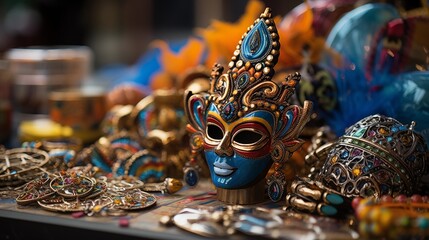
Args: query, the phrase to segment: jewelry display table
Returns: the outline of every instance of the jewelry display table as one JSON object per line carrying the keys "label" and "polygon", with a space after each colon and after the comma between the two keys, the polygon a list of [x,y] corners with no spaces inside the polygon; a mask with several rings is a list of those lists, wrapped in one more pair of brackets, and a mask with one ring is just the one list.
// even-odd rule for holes
{"label": "jewelry display table", "polygon": [[[175,225],[167,226],[160,223],[160,219],[164,216],[173,216],[185,208],[192,209],[213,209],[227,206],[223,203],[217,200],[214,186],[206,178],[193,188],[185,187],[174,194],[154,194],[157,199],[156,205],[137,211],[128,211],[127,215],[122,217],[102,216],[88,216],[84,214],[79,218],[75,218],[72,214],[48,211],[36,205],[26,206],[17,205],[14,199],[0,199],[0,239],[59,239],[63,240],[90,239],[126,239],[170,239],[179,240],[206,239],[206,237],[183,230]],[[360,236],[348,227],[348,223],[331,218],[299,213],[291,213],[283,216],[277,229],[265,233],[285,239],[355,239]],[[274,223],[269,211],[281,211],[283,202],[274,203],[267,199],[265,203],[254,205],[245,205],[243,209],[249,210],[264,209],[261,216],[267,226]],[[237,231],[233,234],[227,234],[224,228],[225,235],[221,239],[260,239],[260,236],[248,235]],[[209,218],[215,215],[208,212]]]}
{"label": "jewelry display table", "polygon": [[[0,223],[2,231],[0,233],[0,239],[92,239],[183,239],[201,239],[200,236],[187,232],[175,227],[167,227],[158,223],[161,216],[174,214],[185,207],[190,207],[198,205],[203,205],[216,206],[221,204],[213,193],[214,189],[209,182],[201,182],[198,187],[192,188],[184,188],[180,191],[171,195],[156,194],[157,200],[156,205],[139,211],[129,212],[127,216],[122,217],[86,216],[79,218],[73,218],[71,214],[67,213],[60,213],[47,211],[37,206],[20,206],[16,204],[14,199],[0,199]],[[126,219],[130,222],[128,227],[121,227],[119,223],[122,219]]]}

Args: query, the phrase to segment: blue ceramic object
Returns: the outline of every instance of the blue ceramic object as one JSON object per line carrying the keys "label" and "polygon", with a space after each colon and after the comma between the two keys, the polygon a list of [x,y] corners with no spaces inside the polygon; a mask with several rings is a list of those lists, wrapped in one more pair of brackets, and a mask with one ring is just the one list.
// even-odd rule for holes
{"label": "blue ceramic object", "polygon": [[345,14],[334,26],[328,36],[326,42],[327,46],[333,49],[343,57],[347,64],[350,64],[352,69],[359,71],[364,71],[365,62],[372,40],[378,32],[389,20],[400,17],[399,13],[395,7],[389,4],[379,3],[374,3],[372,4],[365,4]]}

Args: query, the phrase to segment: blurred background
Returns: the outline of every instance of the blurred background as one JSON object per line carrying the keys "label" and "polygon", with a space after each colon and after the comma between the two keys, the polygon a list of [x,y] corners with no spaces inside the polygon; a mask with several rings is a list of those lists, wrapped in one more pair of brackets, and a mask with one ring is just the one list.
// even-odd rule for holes
{"label": "blurred background", "polygon": [[[197,29],[207,28],[215,20],[234,23],[244,14],[249,0],[220,1],[186,0],[165,2],[150,0],[127,0],[123,1],[111,0],[97,0],[93,1],[81,0],[72,1],[50,0],[2,0],[0,4],[0,128],[5,129],[0,136],[0,142],[9,146],[18,146],[20,142],[55,136],[67,136],[69,131],[61,126],[71,126],[74,133],[81,132],[86,136],[79,136],[91,141],[99,137],[98,127],[107,110],[105,102],[101,99],[106,93],[125,79],[137,78],[130,75],[129,69],[133,67],[145,71],[146,63],[138,63],[151,48],[151,43],[155,40],[162,40],[172,42],[183,41],[194,35]],[[260,2],[272,8],[275,15],[283,15],[302,2],[297,0],[289,1],[280,1],[269,0]],[[83,86],[87,89],[76,93],[60,92],[64,89],[79,88]],[[63,124],[58,127],[52,124],[52,118],[57,123]],[[154,72],[154,65],[147,68],[149,72]],[[139,73],[137,77],[142,76],[147,77],[146,73]],[[138,101],[146,95],[137,95]],[[66,113],[67,109],[80,110]],[[93,119],[86,122],[82,119]],[[64,102],[71,103],[64,106]]]}
{"label": "blurred background", "polygon": [[[213,19],[231,22],[237,21],[244,11],[248,0],[236,0],[232,1],[224,0],[211,1],[197,0],[185,0],[164,2],[151,0],[126,0],[122,1],[112,0],[96,0],[92,1],[82,0],[71,1],[51,0],[2,0],[0,4],[0,53],[12,48],[39,45],[85,45],[90,47],[94,54],[94,65],[95,69],[112,64],[134,64],[147,49],[150,42],[155,39],[180,39],[185,38],[192,34],[195,29],[208,27]],[[275,15],[283,15],[302,2],[298,0],[284,1],[267,0],[263,3],[272,8]]]}
{"label": "blurred background", "polygon": [[[17,147],[21,142],[60,136],[76,136],[90,143],[99,138],[101,123],[115,105],[135,105],[156,90],[184,90],[192,78],[205,78],[205,86],[214,62],[227,64],[241,36],[266,7],[270,7],[276,22],[281,44],[279,60],[276,66],[276,81],[280,81],[290,73],[299,71],[303,76],[294,101],[302,103],[306,99],[314,102],[314,129],[327,124],[340,136],[349,125],[371,114],[379,113],[396,117],[405,122],[418,121],[417,128],[429,137],[429,124],[425,124],[429,111],[429,93],[426,94],[429,60],[429,34],[424,30],[429,24],[429,8],[426,0],[283,0],[219,0],[215,1],[185,0],[164,2],[152,0],[77,0],[71,1],[49,0],[2,0],[0,4],[0,130],[0,144]],[[198,74],[186,77],[190,70],[197,70]],[[400,97],[401,101],[391,101]],[[363,100],[369,104],[362,106]]]}

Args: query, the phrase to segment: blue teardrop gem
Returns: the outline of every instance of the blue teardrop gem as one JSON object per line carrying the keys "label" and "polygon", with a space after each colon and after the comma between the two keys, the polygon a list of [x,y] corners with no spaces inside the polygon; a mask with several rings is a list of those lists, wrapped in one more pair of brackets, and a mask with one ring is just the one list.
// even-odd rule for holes
{"label": "blue teardrop gem", "polygon": [[184,180],[188,186],[193,186],[197,185],[199,179],[197,171],[193,168],[188,168],[185,171],[184,176]]}
{"label": "blue teardrop gem", "polygon": [[241,56],[244,61],[257,62],[261,60],[268,55],[271,50],[272,42],[268,28],[264,21],[260,21],[251,29],[243,40],[241,47]]}

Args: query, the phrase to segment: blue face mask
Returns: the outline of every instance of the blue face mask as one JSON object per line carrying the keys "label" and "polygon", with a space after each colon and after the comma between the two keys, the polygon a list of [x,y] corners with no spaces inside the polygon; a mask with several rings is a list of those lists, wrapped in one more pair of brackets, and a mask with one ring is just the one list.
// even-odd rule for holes
{"label": "blue face mask", "polygon": [[274,124],[274,117],[272,113],[264,110],[255,111],[247,114],[233,122],[227,123],[220,116],[218,109],[212,104],[208,110],[206,132],[204,141],[205,155],[211,175],[211,179],[216,187],[230,189],[242,188],[252,184],[265,176],[271,165],[272,161],[270,153],[272,128]]}
{"label": "blue face mask", "polygon": [[[301,78],[299,73],[290,74],[282,81],[272,81],[275,72],[274,67],[278,60],[280,49],[279,35],[272,17],[270,8],[266,8],[257,20],[252,24],[239,42],[228,65],[228,69],[225,73],[223,65],[215,64],[210,74],[210,90],[206,93],[195,94],[188,92],[185,101],[185,109],[189,124],[186,129],[191,133],[191,146],[194,153],[203,150],[211,173],[212,182],[219,189],[230,189],[237,190],[245,196],[243,200],[236,200],[235,191],[218,191],[220,200],[235,204],[243,202],[249,204],[254,201],[261,201],[255,195],[264,194],[263,181],[273,162],[275,162],[274,173],[267,177],[268,195],[274,201],[279,201],[283,195],[286,182],[283,166],[293,151],[297,150],[304,142],[298,138],[304,126],[310,119],[312,103],[305,101],[302,107],[290,104],[289,100]],[[191,174],[194,162],[192,157],[185,170]],[[256,192],[252,192],[254,186],[259,188]]]}

